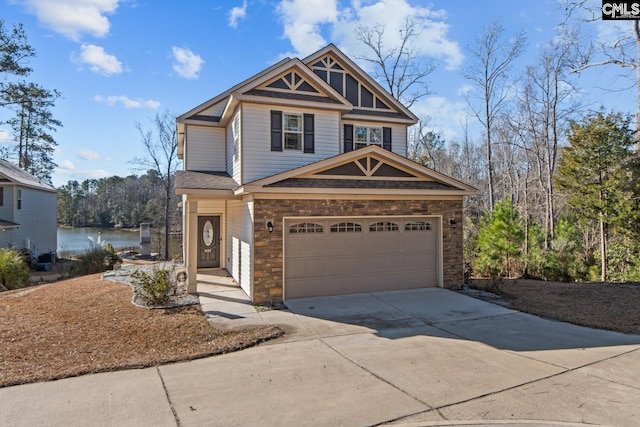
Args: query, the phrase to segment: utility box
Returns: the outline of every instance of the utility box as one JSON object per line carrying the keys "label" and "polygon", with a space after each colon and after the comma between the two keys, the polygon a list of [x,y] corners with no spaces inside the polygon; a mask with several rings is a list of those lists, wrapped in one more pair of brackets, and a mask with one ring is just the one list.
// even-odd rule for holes
{"label": "utility box", "polygon": [[140,223],[140,253],[142,258],[150,258],[151,254],[151,244],[150,227],[150,223]]}

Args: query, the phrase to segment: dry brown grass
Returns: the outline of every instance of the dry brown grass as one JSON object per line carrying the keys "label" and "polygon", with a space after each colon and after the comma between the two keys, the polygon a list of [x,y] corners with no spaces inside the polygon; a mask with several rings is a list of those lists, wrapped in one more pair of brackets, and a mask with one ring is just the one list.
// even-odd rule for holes
{"label": "dry brown grass", "polygon": [[492,289],[493,281],[489,280],[474,280],[474,287],[499,293],[510,304],[511,308],[528,313],[590,327],[615,331],[632,334],[640,334],[640,285],[636,284],[571,283],[551,282],[517,279],[519,280],[506,280],[498,286],[497,290]]}
{"label": "dry brown grass", "polygon": [[261,326],[239,330],[216,330],[209,324],[197,305],[168,310],[151,310],[131,305],[132,292],[130,286],[100,279],[98,274],[8,292],[0,293],[0,387],[31,382],[50,380],[96,372],[152,366],[159,364],[197,358],[239,350],[281,335],[283,331],[274,326]]}

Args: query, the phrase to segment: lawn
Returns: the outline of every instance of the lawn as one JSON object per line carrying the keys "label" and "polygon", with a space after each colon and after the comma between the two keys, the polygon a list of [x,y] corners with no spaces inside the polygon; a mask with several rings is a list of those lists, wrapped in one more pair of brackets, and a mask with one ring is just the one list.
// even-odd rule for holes
{"label": "lawn", "polygon": [[238,330],[217,330],[210,325],[197,305],[168,310],[139,308],[131,304],[132,290],[128,285],[100,279],[101,274],[97,274],[0,293],[0,387],[128,368],[138,368],[220,354],[239,350],[281,335],[284,331],[274,326],[259,326]]}

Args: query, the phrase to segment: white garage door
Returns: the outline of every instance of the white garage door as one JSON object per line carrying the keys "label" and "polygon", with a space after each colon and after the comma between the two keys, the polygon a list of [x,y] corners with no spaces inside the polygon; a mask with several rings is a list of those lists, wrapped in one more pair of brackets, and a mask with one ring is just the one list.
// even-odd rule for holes
{"label": "white garage door", "polygon": [[416,288],[439,286],[441,282],[439,249],[441,240],[441,217],[396,217],[385,217],[286,218],[284,225],[284,299]]}

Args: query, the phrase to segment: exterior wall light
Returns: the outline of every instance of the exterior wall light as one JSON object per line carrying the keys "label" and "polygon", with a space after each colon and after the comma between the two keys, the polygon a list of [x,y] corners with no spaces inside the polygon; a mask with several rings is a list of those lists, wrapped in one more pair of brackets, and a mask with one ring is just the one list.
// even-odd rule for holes
{"label": "exterior wall light", "polygon": [[450,218],[449,220],[449,224],[451,225],[453,229],[455,229],[457,224],[455,219],[454,218]]}
{"label": "exterior wall light", "polygon": [[268,221],[267,223],[267,227],[270,234],[271,233],[273,232],[273,227],[274,229],[273,223],[272,221]]}

